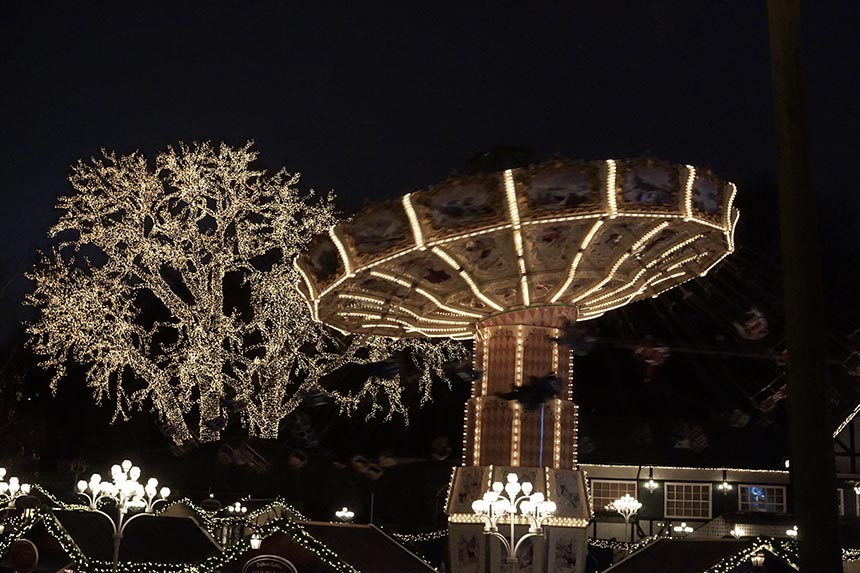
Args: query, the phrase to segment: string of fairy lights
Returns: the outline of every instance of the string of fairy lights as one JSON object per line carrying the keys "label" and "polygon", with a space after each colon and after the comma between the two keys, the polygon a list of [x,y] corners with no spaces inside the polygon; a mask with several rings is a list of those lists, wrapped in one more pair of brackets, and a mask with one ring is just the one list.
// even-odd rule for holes
{"label": "string of fairy lights", "polygon": [[[239,524],[251,527],[262,541],[275,534],[285,534],[303,548],[316,556],[323,563],[338,573],[358,573],[356,569],[344,561],[302,527],[299,522],[308,519],[281,498],[270,501],[253,511],[234,515],[218,515],[218,511],[208,511],[186,497],[173,502],[153,514],[162,515],[179,506],[191,511],[199,523],[211,533],[224,524],[232,525]],[[4,555],[17,540],[24,539],[33,527],[39,524],[54,538],[71,561],[75,570],[81,573],[111,573],[114,569],[112,563],[89,558],[55,517],[52,511],[43,507],[36,507],[16,515],[7,515],[3,520],[0,532],[0,556]],[[186,564],[147,562],[119,562],[116,570],[122,573],[211,573],[217,571],[251,551],[250,541],[246,536],[236,540],[220,552],[197,563]],[[750,540],[750,545],[709,568],[703,573],[728,573],[757,554],[766,551],[790,564],[797,563],[797,540],[784,540],[760,536]],[[587,543],[591,547],[633,553],[659,540],[675,541],[673,537],[652,535],[633,542],[588,538]],[[447,529],[413,534],[391,533],[392,537],[403,543],[416,544],[442,540],[448,537]],[[71,511],[91,511],[87,506],[63,502],[39,485],[33,485],[32,493],[44,496],[53,508]],[[842,548],[842,561],[860,561],[860,548]]]}
{"label": "string of fairy lights", "polygon": [[[299,192],[298,176],[281,171],[270,176],[251,167],[257,157],[250,144],[237,148],[204,144],[167,149],[156,156],[154,171],[139,152],[124,156],[113,153],[73,166],[70,181],[74,192],[59,199],[60,220],[48,232],[57,241],[27,276],[36,284],[26,303],[39,309],[39,317],[26,327],[42,367],[52,372],[52,391],[66,377],[68,360],[84,365],[95,402],[113,401],[115,419],[127,419],[135,410],[155,410],[168,436],[177,444],[216,441],[229,424],[239,422],[251,436],[276,439],[280,423],[308,395],[325,395],[346,415],[368,406],[369,415],[409,417],[399,372],[392,377],[370,375],[360,388],[345,392],[322,383],[324,378],[349,364],[366,365],[408,352],[420,374],[416,382],[422,403],[430,399],[432,382],[439,379],[443,364],[466,357],[462,344],[450,340],[394,339],[375,335],[347,336],[317,321],[314,309],[296,289],[303,275],[292,263],[314,235],[327,232],[337,222],[332,196]],[[240,277],[249,294],[238,301],[229,297],[231,277]],[[146,316],[150,306],[169,318],[151,322]],[[270,268],[255,261],[272,257],[279,252]],[[87,257],[90,252],[102,253],[104,257]]]}

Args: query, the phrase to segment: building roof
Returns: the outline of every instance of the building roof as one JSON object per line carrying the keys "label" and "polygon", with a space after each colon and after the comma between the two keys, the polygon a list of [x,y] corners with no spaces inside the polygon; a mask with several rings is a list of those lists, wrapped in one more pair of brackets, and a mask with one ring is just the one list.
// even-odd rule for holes
{"label": "building roof", "polygon": [[[128,523],[120,548],[120,560],[133,562],[188,563],[198,562],[212,555],[220,553],[220,549],[212,538],[191,517],[157,516],[147,515]],[[106,517],[96,512],[61,510],[54,510],[54,515],[87,558],[111,562],[113,547],[113,531],[110,523]]]}
{"label": "building roof", "polygon": [[[608,573],[652,573],[657,563],[661,573],[682,573],[705,572],[718,565],[724,572],[748,571],[747,556],[751,550],[760,548],[765,557],[765,565],[769,573],[781,573],[796,570],[790,562],[788,553],[778,557],[761,538],[737,540],[697,540],[687,538],[683,539],[660,539],[638,551],[604,571]],[[735,567],[730,566],[736,561]]]}
{"label": "building roof", "polygon": [[301,522],[302,527],[318,540],[326,545],[340,557],[359,571],[372,571],[376,573],[423,573],[436,572],[433,567],[374,525],[340,524],[320,522]]}

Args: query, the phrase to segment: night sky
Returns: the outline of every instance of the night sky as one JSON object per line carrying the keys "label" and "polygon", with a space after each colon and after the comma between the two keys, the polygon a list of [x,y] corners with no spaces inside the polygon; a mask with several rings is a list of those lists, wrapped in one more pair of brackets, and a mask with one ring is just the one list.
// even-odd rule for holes
{"label": "night sky", "polygon": [[[335,191],[347,215],[366,202],[395,196],[444,179],[470,156],[498,145],[526,146],[543,159],[557,153],[586,160],[647,155],[706,167],[739,184],[740,234],[776,236],[775,167],[766,2],[677,2],[531,2],[508,8],[499,3],[389,3],[262,2],[80,3],[6,2],[0,11],[3,120],[0,129],[3,147],[0,223],[0,344],[4,358],[21,339],[19,323],[28,316],[20,303],[29,285],[24,277],[56,216],[56,197],[71,190],[66,180],[71,162],[98,154],[100,147],[125,153],[138,149],[150,156],[167,145],[195,141],[256,142],[262,167],[302,172],[302,186]],[[860,236],[856,183],[860,141],[860,3],[847,1],[807,1],[804,25],[811,142],[821,211],[823,248],[831,294],[856,290],[857,240]]]}

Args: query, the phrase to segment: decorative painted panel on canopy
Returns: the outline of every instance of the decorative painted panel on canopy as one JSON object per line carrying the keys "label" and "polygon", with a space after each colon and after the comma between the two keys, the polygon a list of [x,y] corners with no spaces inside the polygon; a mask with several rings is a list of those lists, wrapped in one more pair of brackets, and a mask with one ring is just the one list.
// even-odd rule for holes
{"label": "decorative painted panel on canopy", "polygon": [[560,159],[494,174],[457,177],[389,202],[366,207],[351,220],[332,229],[327,236],[317,237],[307,252],[295,261],[304,278],[301,288],[317,318],[346,331],[395,336],[435,336],[470,338],[476,322],[515,309],[553,305],[576,306],[579,320],[597,317],[609,310],[659,293],[707,272],[734,249],[733,234],[739,214],[733,206],[736,188],[710,173],[649,158],[631,160],[577,161]]}

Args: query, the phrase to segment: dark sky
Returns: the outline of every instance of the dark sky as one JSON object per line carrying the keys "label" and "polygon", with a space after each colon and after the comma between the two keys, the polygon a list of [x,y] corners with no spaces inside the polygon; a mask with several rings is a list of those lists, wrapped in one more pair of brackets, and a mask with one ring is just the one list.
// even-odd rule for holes
{"label": "dark sky", "polygon": [[[747,186],[741,192],[753,193],[772,178],[774,161],[766,10],[764,1],[531,2],[508,8],[499,3],[404,3],[246,2],[84,3],[4,2],[0,20],[3,125],[2,204],[0,211],[0,271],[4,288],[0,300],[4,317],[3,337],[22,315],[17,306],[28,283],[22,279],[55,216],[55,197],[70,190],[65,178],[71,162],[97,154],[102,147],[123,152],[139,149],[149,154],[177,141],[223,140],[233,144],[256,140],[263,166],[301,171],[306,185],[336,190],[347,212],[369,199],[393,196],[442,179],[473,154],[499,144],[526,146],[543,157],[557,152],[583,158],[638,156],[647,153],[669,160],[711,166],[721,175]],[[812,140],[817,177],[829,238],[858,236],[851,212],[857,205],[854,187],[860,135],[860,3],[816,1],[807,8],[805,26]]]}
{"label": "dark sky", "polygon": [[[555,153],[590,159],[652,155],[671,161],[705,165],[740,185],[741,233],[775,234],[774,153],[766,4],[764,0],[512,3],[476,3],[260,2],[3,2],[0,11],[0,46],[3,159],[0,163],[0,359],[26,316],[20,303],[28,284],[24,277],[55,218],[55,198],[70,191],[66,178],[71,162],[98,154],[100,147],[125,152],[140,149],[149,155],[178,141],[222,140],[235,145],[255,139],[264,168],[302,171],[304,185],[337,192],[344,211],[350,212],[366,201],[398,195],[443,179],[475,153],[502,144],[530,147],[542,158]],[[857,257],[860,231],[856,185],[860,148],[860,1],[807,1],[804,25],[811,139],[829,280],[836,284]]]}

